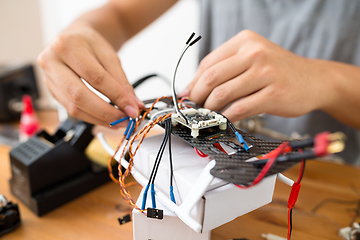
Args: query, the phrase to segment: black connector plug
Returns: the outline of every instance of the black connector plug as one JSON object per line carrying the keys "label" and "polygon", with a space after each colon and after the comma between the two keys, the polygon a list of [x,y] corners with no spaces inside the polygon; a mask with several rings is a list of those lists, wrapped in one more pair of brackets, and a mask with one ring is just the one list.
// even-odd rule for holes
{"label": "black connector plug", "polygon": [[126,215],[121,218],[118,218],[119,224],[122,225],[126,223],[131,221],[132,219],[131,220],[131,215],[129,214]]}
{"label": "black connector plug", "polygon": [[163,219],[163,210],[159,209],[151,208],[147,208],[147,217],[150,218]]}
{"label": "black connector plug", "polygon": [[8,202],[4,196],[0,194],[0,237],[7,233],[12,231],[16,229],[20,224],[21,223],[19,211],[18,206],[17,204],[13,204],[12,202]]}
{"label": "black connector plug", "polygon": [[192,46],[202,38],[201,36],[198,36],[195,40],[190,43],[189,46]]}
{"label": "black connector plug", "polygon": [[194,31],[186,42],[186,45],[189,44],[189,43],[195,35]]}

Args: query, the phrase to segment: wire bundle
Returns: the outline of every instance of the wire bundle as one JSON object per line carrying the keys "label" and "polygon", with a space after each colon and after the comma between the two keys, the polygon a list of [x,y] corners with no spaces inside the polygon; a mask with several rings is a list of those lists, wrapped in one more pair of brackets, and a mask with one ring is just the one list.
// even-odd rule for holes
{"label": "wire bundle", "polygon": [[[258,160],[250,162],[256,165],[265,164],[258,175],[253,182],[246,186],[235,185],[241,188],[247,188],[258,184],[267,174],[271,168],[276,162],[285,161],[301,160],[301,170],[297,181],[293,183],[290,195],[288,201],[288,230],[287,239],[290,240],[292,231],[292,210],[296,202],[298,197],[305,168],[305,159],[310,159],[325,156],[329,154],[342,151],[344,147],[344,141],[345,137],[343,133],[335,133],[331,134],[328,132],[319,133],[313,138],[307,139],[300,141],[284,142],[276,149],[267,154]],[[304,150],[309,147],[313,148],[310,150]],[[295,153],[290,153],[294,150],[298,151]]]}
{"label": "wire bundle", "polygon": [[[131,171],[133,165],[134,157],[141,144],[148,133],[158,122],[162,121],[171,116],[171,113],[164,116],[160,116],[143,127],[137,134],[133,135],[142,121],[146,118],[147,114],[152,111],[156,103],[165,98],[172,99],[169,97],[160,97],[154,101],[150,108],[143,112],[138,119],[134,119],[133,122],[130,121],[127,127],[128,131],[125,131],[124,135],[117,148],[113,156],[109,159],[108,164],[109,175],[112,180],[120,185],[120,192],[124,199],[134,208],[142,212],[143,212],[135,203],[131,195],[127,189],[125,182],[126,178]],[[119,150],[123,144],[123,149],[119,158],[118,171],[119,177],[117,178],[114,177],[112,171],[111,162],[113,161],[116,154]],[[129,164],[127,168],[123,174],[121,167],[121,161],[124,156],[127,149],[129,154]],[[139,138],[140,138],[139,142],[137,146],[134,151],[132,150],[134,141]],[[126,141],[124,145],[124,143],[125,139]]]}
{"label": "wire bundle", "polygon": [[[134,137],[130,138],[134,131],[136,130],[140,123],[153,108],[156,103],[161,99],[165,98],[167,97],[163,97],[157,99],[148,110],[144,112],[143,116],[138,120],[130,120],[129,124],[127,128],[126,133],[117,148],[114,155],[115,155],[126,138],[125,145],[122,152],[120,156],[118,169],[119,173],[119,179],[120,180],[116,181],[112,174],[111,163],[114,158],[114,156],[111,157],[108,164],[109,173],[111,178],[116,182],[118,182],[121,188],[121,193],[125,200],[129,202],[132,206],[142,212],[144,211],[144,208],[141,209],[137,207],[132,198],[126,187],[125,183],[125,179],[130,172],[133,165],[133,158],[146,135],[158,122],[163,121],[167,118],[171,116],[172,113],[167,114],[164,116],[160,116],[148,124],[142,129]],[[187,41],[178,61],[175,69],[172,84],[172,90],[174,106],[177,113],[185,119],[186,123],[189,123],[185,116],[181,112],[177,102],[175,88],[175,82],[177,70],[182,59],[185,53],[190,46],[192,46],[202,38],[199,36],[192,41],[191,41],[195,35],[193,32]],[[121,166],[121,160],[124,155],[127,145],[129,150],[129,167],[125,171],[122,175]],[[175,202],[173,191],[172,180],[172,158],[170,157],[171,170],[170,185],[170,196],[173,202]],[[136,149],[132,153],[132,145],[135,139],[136,139],[142,134],[143,134]],[[139,85],[147,79],[156,76],[153,74],[143,78],[138,81]],[[171,122],[170,125],[170,133],[166,131],[165,137],[170,143],[171,127]],[[124,119],[121,119],[110,124],[112,126],[120,122],[124,121]],[[151,184],[152,192],[152,196],[155,196],[153,183]],[[156,205],[154,199],[153,201],[153,205]],[[153,177],[152,182],[154,182],[155,177]],[[171,148],[171,142],[168,147]],[[169,149],[170,155],[172,151]],[[148,187],[144,190],[148,191]]]}
{"label": "wire bundle", "polygon": [[142,206],[141,210],[145,210],[147,195],[149,187],[150,187],[151,191],[152,207],[156,209],[155,192],[154,188],[155,180],[159,167],[167,142],[169,142],[168,147],[169,145],[169,149],[170,171],[170,196],[171,200],[175,203],[175,198],[173,192],[173,187],[172,183],[173,175],[172,156],[171,151],[171,118],[168,118],[163,121],[163,123],[165,127],[165,132],[164,137],[156,157],[153,168],[150,175],[148,183],[144,191]]}

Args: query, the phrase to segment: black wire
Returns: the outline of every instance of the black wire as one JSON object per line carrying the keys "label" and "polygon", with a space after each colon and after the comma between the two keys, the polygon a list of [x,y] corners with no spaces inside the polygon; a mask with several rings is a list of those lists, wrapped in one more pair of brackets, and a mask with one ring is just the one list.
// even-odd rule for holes
{"label": "black wire", "polygon": [[164,152],[167,141],[167,133],[166,136],[165,143],[163,147],[163,148],[160,149],[159,153],[159,157],[156,162],[154,166],[155,168],[155,169],[151,183],[154,184],[158,169],[163,155],[163,151]]}
{"label": "black wire", "polygon": [[157,77],[159,75],[155,74],[151,74],[147,75],[139,79],[134,83],[133,82],[132,86],[134,89],[140,85],[141,84],[148,79],[153,77]]}
{"label": "black wire", "polygon": [[[278,157],[277,156],[276,162],[296,161],[298,161],[304,159],[312,159],[316,158],[316,156],[312,150],[308,150],[303,152],[290,153],[286,155],[282,155]],[[257,161],[251,162],[254,165],[259,165],[264,164],[269,160],[267,159],[262,159]]]}
{"label": "black wire", "polygon": [[168,124],[168,141],[169,153],[170,169],[170,186],[174,185],[173,184],[173,163],[172,159],[171,144],[171,129],[172,125],[171,122],[171,118],[169,118],[167,122]]}
{"label": "black wire", "polygon": [[[150,74],[148,75],[147,75],[139,79],[132,84],[132,86],[134,89],[140,85],[147,80],[154,77],[162,77],[157,74]],[[117,106],[111,101],[108,103],[113,106]]]}
{"label": "black wire", "polygon": [[290,230],[289,233],[289,240],[291,239],[292,229],[292,209],[293,211],[292,207],[290,210],[290,212],[289,216],[290,214],[289,219]]}
{"label": "black wire", "polygon": [[[160,164],[165,148],[167,142],[169,138],[169,133],[165,128],[165,135],[163,140],[164,144],[160,150],[160,156],[158,152],[158,154],[159,158],[157,160],[155,164],[155,171],[153,175],[152,182],[150,183],[154,184],[155,180],[158,170]],[[166,121],[164,121],[165,127],[167,126]]]}
{"label": "black wire", "polygon": [[233,132],[233,133],[237,132],[237,131],[232,122],[231,121],[230,122],[228,118],[219,112],[215,111],[216,113],[221,115],[227,120],[227,124]]}
{"label": "black wire", "polygon": [[173,90],[172,88],[173,94],[173,96],[174,100],[173,98],[174,103],[177,113],[179,113],[186,122],[186,124],[188,124],[188,120],[187,119],[184,115],[179,109],[177,102],[175,87],[175,81],[177,70],[182,59],[185,53],[190,46],[188,45],[184,50],[181,55],[178,61],[174,72],[173,81]]}
{"label": "black wire", "polygon": [[302,159],[303,165],[302,172],[300,173],[299,184],[301,182],[303,177],[306,165],[306,160]]}
{"label": "black wire", "polygon": [[156,167],[159,161],[159,156],[161,160],[160,154],[162,156],[163,151],[165,147],[167,140],[167,134],[165,130],[165,132],[164,137],[158,152],[155,160],[153,168],[151,174],[149,178],[148,184],[149,186],[151,182],[155,182],[153,181],[152,180],[156,177],[153,175],[156,175],[155,172],[156,171]]}

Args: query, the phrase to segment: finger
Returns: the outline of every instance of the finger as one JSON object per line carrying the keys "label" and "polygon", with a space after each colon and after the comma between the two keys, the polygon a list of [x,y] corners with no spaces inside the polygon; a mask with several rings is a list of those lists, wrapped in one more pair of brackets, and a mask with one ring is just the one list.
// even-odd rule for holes
{"label": "finger", "polygon": [[269,105],[267,90],[266,88],[263,89],[239,100],[231,104],[222,114],[224,114],[229,120],[233,122],[236,121],[243,119],[247,117],[267,112]]}
{"label": "finger", "polygon": [[204,107],[212,110],[219,111],[225,107],[230,103],[238,99],[245,97],[254,93],[266,87],[268,83],[267,79],[257,80],[255,71],[251,69],[242,74],[216,87],[212,90],[210,94],[207,98],[204,104]]}
{"label": "finger", "polygon": [[135,95],[128,91],[107,72],[88,49],[84,49],[81,54],[72,55],[66,54],[62,56],[63,59],[66,64],[71,67],[73,71],[84,79],[93,87],[97,90],[102,93],[107,97],[116,105],[129,116],[132,118],[136,118],[138,115],[139,109]]}
{"label": "finger", "polygon": [[77,111],[81,110],[95,118],[107,123],[108,124],[111,122],[126,116],[125,114],[118,109],[115,108],[103,100],[85,86],[85,85],[74,72],[61,62],[57,61],[53,61],[50,67],[49,65],[47,72],[48,76],[53,76],[49,79],[59,79],[62,81],[56,80],[50,81],[57,87],[52,90],[60,93],[56,94],[58,101],[64,104],[71,116],[72,115],[77,115]]}
{"label": "finger", "polygon": [[[65,108],[70,105],[70,101],[66,100],[68,99],[66,98],[61,97],[60,93],[57,88],[55,84],[52,81],[49,76],[45,74],[45,80],[49,90],[51,93]],[[86,113],[80,109],[77,109],[74,117],[81,119],[89,123],[105,126],[109,127],[109,123],[106,122],[92,116]]]}
{"label": "finger", "polygon": [[142,101],[137,98],[135,94],[134,89],[128,81],[126,76],[122,68],[120,60],[116,53],[110,44],[105,40],[99,37],[98,42],[102,44],[92,44],[93,52],[97,59],[106,71],[122,86],[129,92],[132,93],[135,97],[136,102],[141,109],[145,107]]}
{"label": "finger", "polygon": [[251,58],[244,57],[243,55],[237,54],[230,57],[216,64],[208,69],[201,75],[199,79],[194,86],[190,93],[190,99],[196,103],[202,105],[206,99],[213,90],[215,88],[231,79],[232,79],[248,70],[252,63]]}

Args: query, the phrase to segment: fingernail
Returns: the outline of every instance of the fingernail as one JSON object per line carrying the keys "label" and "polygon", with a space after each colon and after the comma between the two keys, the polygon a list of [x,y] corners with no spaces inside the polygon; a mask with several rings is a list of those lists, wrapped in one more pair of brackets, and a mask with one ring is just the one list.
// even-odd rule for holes
{"label": "fingernail", "polygon": [[179,93],[177,97],[184,97],[189,95],[190,93],[189,89],[187,88],[185,88],[180,94]]}
{"label": "fingernail", "polygon": [[137,110],[133,107],[131,105],[127,105],[129,106],[126,106],[124,110],[127,115],[132,118],[137,118],[138,114],[138,110]]}

